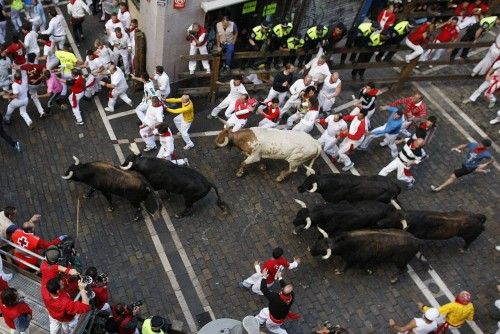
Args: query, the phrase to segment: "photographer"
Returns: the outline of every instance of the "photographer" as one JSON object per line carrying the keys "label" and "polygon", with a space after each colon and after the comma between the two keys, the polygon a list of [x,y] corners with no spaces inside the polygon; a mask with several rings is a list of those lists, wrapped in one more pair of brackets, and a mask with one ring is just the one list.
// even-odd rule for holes
{"label": "photographer", "polygon": [[[207,43],[207,33],[205,27],[204,27],[198,23],[192,23],[187,30],[187,34],[186,38],[190,43],[190,55],[194,55],[198,52],[203,55],[208,54],[206,43]],[[189,61],[189,68],[190,74],[194,74],[196,67],[196,61]],[[210,73],[210,66],[207,60],[203,60],[202,64],[207,73]]]}
{"label": "photographer", "polygon": [[57,246],[51,246],[46,249],[45,256],[46,260],[42,262],[41,267],[40,265],[42,291],[45,290],[45,287],[49,280],[59,277],[59,273],[62,273],[66,276],[78,276],[79,274],[77,270],[70,267],[63,266],[58,263],[61,257],[61,252]]}
{"label": "photographer", "polygon": [[23,301],[20,297],[16,289],[12,288],[5,288],[1,293],[0,307],[0,311],[5,321],[5,323],[10,329],[12,333],[16,333],[20,334],[29,333],[28,327],[32,318],[32,311],[28,304]]}
{"label": "photographer", "polygon": [[52,278],[44,285],[42,285],[42,298],[45,306],[49,314],[50,326],[50,334],[58,334],[62,326],[63,334],[68,334],[72,332],[78,321],[79,315],[90,311],[89,300],[86,289],[86,284],[81,281],[78,281],[78,286],[81,297],[81,301],[73,301],[69,294],[63,291],[63,282],[58,278]]}
{"label": "photographer", "polygon": [[103,274],[98,275],[97,269],[94,267],[90,267],[85,271],[85,275],[92,277],[91,290],[96,294],[92,300],[96,310],[107,314],[111,314],[111,308],[108,302],[109,300],[108,279],[107,275],[103,273]]}
{"label": "photographer", "polygon": [[138,327],[139,319],[140,307],[142,304],[142,302],[137,302],[132,304],[128,305],[121,303],[116,304],[112,306],[111,311],[111,316],[106,323],[105,328],[108,333],[129,334],[139,333]]}

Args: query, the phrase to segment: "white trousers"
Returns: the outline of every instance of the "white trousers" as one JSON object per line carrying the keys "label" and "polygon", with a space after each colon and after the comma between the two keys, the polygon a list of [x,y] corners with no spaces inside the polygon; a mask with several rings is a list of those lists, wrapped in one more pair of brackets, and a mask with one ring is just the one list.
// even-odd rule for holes
{"label": "white trousers", "polygon": [[281,110],[281,115],[284,113],[288,112],[291,109],[296,109],[300,104],[301,100],[298,94],[296,95],[294,95],[290,96]]}
{"label": "white trousers", "polygon": [[146,147],[150,148],[152,147],[156,147],[156,143],[155,136],[153,130],[153,129],[148,126],[145,127],[140,129],[139,132],[140,136],[142,137],[146,145]]}
{"label": "white trousers", "polygon": [[[74,93],[71,93],[68,98],[74,115],[77,122],[81,122],[83,121],[81,116],[80,105],[80,101],[83,96],[84,96],[84,92],[82,92],[75,95]],[[73,100],[76,99],[76,101]]]}
{"label": "white trousers", "polygon": [[225,127],[227,128],[233,126],[232,132],[235,132],[239,130],[245,126],[247,122],[247,119],[239,119],[234,112],[229,118],[226,123]]}
{"label": "white trousers", "polygon": [[229,95],[221,102],[221,103],[212,110],[211,115],[214,117],[218,115],[224,108],[225,110],[226,108],[225,113],[226,118],[229,118],[230,116],[234,111],[235,107],[235,103],[237,99]]}
{"label": "white trousers", "polygon": [[[243,285],[248,288],[251,288],[252,292],[259,295],[263,295],[263,294],[260,288],[262,279],[262,277],[261,273],[255,273],[253,274],[243,281]],[[274,282],[270,284],[266,284],[269,289],[274,283]]]}
{"label": "white trousers", "polygon": [[[429,49],[423,54],[420,60],[423,61],[432,60],[430,61],[435,61],[440,59],[446,51],[446,49]],[[437,44],[442,43],[439,40],[436,40],[433,42]]]}
{"label": "white trousers", "polygon": [[318,97],[319,105],[322,109],[324,111],[325,111],[329,112],[334,104],[335,102],[335,97],[329,98],[328,98],[326,93],[322,92],[320,92]]}
{"label": "white trousers", "polygon": [[170,136],[167,140],[163,139],[160,138],[160,145],[161,145],[158,153],[156,157],[161,159],[165,159],[174,163],[180,166],[186,165],[186,160],[184,159],[178,159],[176,160],[172,159],[172,155],[174,152],[174,140],[172,136]]}
{"label": "white trousers", "polygon": [[258,123],[258,127],[265,128],[275,128],[277,125],[277,123],[273,122],[270,120],[266,118],[264,118]]}
{"label": "white trousers", "polygon": [[294,131],[302,131],[308,133],[313,129],[314,125],[315,124],[307,124],[303,118],[302,120],[291,129]]}
{"label": "white trousers", "polygon": [[144,123],[145,114],[147,110],[148,106],[148,103],[143,101],[135,108],[135,110],[136,114],[142,123],[143,121]]}
{"label": "white trousers", "polygon": [[86,79],[86,86],[85,93],[84,95],[88,98],[90,98],[99,92],[102,86],[98,83],[102,80],[101,79],[100,77],[96,77],[92,74],[89,74],[87,78]]}
{"label": "white trousers", "polygon": [[75,316],[72,321],[68,322],[61,322],[53,318],[49,315],[49,319],[50,323],[49,327],[50,329],[50,334],[60,334],[61,327],[62,329],[63,334],[68,334],[72,333],[78,322],[79,315],[75,315]]}
{"label": "white trousers", "polygon": [[127,75],[131,74],[130,73],[130,54],[128,50],[126,49],[121,49],[115,48],[114,52],[113,50],[115,61],[115,65],[118,61],[120,56],[121,56],[123,62],[124,72]]}
{"label": "white trousers", "polygon": [[39,114],[42,115],[44,112],[43,108],[37,94],[40,84],[38,85],[29,85],[28,87],[28,91],[31,98]]}
{"label": "white trousers", "polygon": [[413,182],[414,180],[413,176],[409,176],[405,175],[405,170],[409,170],[403,163],[399,158],[395,158],[395,159],[382,169],[377,175],[386,176],[390,173],[395,170],[397,170],[397,179],[404,182],[409,183]]}
{"label": "white trousers", "polygon": [[288,117],[287,122],[287,129],[291,129],[294,125],[295,122],[301,119],[304,115],[304,114],[298,111]]}
{"label": "white trousers", "polygon": [[20,11],[12,9],[11,10],[10,15],[11,17],[11,21],[14,26],[15,30],[18,32],[20,31],[22,24],[22,23],[20,15]]}
{"label": "white trousers", "polygon": [[265,322],[266,328],[270,333],[277,334],[287,334],[287,332],[285,329],[281,328],[281,325],[273,322],[269,317],[269,310],[267,307],[262,309],[256,317],[262,326]]}
{"label": "white trousers", "polygon": [[[360,148],[366,149],[369,146],[373,139],[384,136],[385,137],[383,141],[381,142],[381,146],[386,146],[390,147],[391,155],[394,159],[396,157],[398,153],[398,149],[396,144],[395,142],[399,134],[399,132],[396,134],[376,134],[370,133],[369,135],[365,136],[365,138],[362,143],[361,142]],[[372,132],[383,130],[386,126],[384,125],[374,129]]]}
{"label": "white trousers", "polygon": [[17,99],[10,100],[12,101],[8,104],[6,113],[4,117],[8,122],[10,119],[12,114],[15,109],[19,108],[20,114],[23,119],[24,119],[25,123],[29,126],[33,123],[27,112],[28,99],[20,99],[22,100],[15,98]]}
{"label": "white trousers", "polygon": [[327,131],[325,131],[318,140],[318,141],[323,148],[324,152],[329,155],[333,157],[336,157],[338,153],[339,148],[337,145],[337,141],[336,137],[333,137],[329,135]]}
{"label": "white trousers", "polygon": [[25,331],[21,332],[16,330],[17,329],[10,329],[10,334],[28,334],[30,333],[29,326]]}
{"label": "white trousers", "polygon": [[63,49],[66,39],[66,35],[58,36],[51,35],[50,38],[50,40],[57,44],[58,49],[61,50]]}
{"label": "white trousers", "polygon": [[364,138],[364,137],[359,140],[355,141],[351,140],[352,139],[345,138],[340,145],[338,152],[338,160],[346,166],[350,165],[352,162],[348,155],[347,156],[347,152],[349,152],[352,146],[352,149],[356,149],[362,142]]}
{"label": "white trousers", "polygon": [[457,25],[460,30],[461,31],[466,28],[476,23],[477,22],[477,18],[473,15],[469,16],[467,16],[463,17],[463,16],[459,18],[459,22]]}
{"label": "white trousers", "polygon": [[422,46],[414,44],[407,38],[405,40],[405,44],[410,48],[414,51],[413,52],[405,56],[406,63],[407,62],[409,62],[414,59],[422,55],[424,51],[424,50],[422,47]]}
{"label": "white trousers", "polygon": [[284,105],[286,97],[288,92],[287,91],[283,92],[278,92],[271,87],[270,91],[269,91],[268,95],[264,101],[264,102],[268,102],[277,97],[278,97],[279,101],[279,105],[280,107]]}
{"label": "white trousers", "polygon": [[[195,55],[199,50],[199,53],[203,55],[208,54],[207,48],[206,44],[202,46],[196,46],[192,44],[190,44],[190,55]],[[210,68],[209,64],[207,60],[202,60],[202,64],[204,68],[207,72],[210,72]],[[189,69],[190,71],[194,71],[196,67],[196,61],[189,61]]]}
{"label": "white trousers", "polygon": [[116,103],[118,97],[119,97],[125,102],[130,105],[133,103],[126,93],[127,89],[128,88],[117,90],[119,89],[114,88],[112,91],[111,96],[108,101],[108,108],[114,110],[114,107]]}
{"label": "white trousers", "polygon": [[1,22],[0,23],[0,44],[5,44],[5,39],[6,31],[7,21],[3,21]]}
{"label": "white trousers", "polygon": [[473,74],[485,75],[487,72],[489,70],[500,54],[500,50],[496,45],[494,42],[490,47],[487,53],[483,59],[475,66],[473,70]]}
{"label": "white trousers", "polygon": [[474,102],[475,102],[480,95],[490,87],[491,83],[489,80],[485,80],[471,95],[468,99]]}
{"label": "white trousers", "polygon": [[180,114],[173,118],[174,123],[176,127],[180,133],[186,145],[194,145],[194,144],[190,138],[188,131],[191,125],[191,123],[185,122],[182,114]]}

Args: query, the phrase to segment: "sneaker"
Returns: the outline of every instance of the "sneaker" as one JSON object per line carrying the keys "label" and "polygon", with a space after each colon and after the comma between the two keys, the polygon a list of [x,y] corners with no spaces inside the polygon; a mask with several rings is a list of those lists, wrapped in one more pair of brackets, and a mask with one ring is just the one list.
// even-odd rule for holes
{"label": "sneaker", "polygon": [[114,108],[106,107],[103,109],[108,112],[114,112]]}
{"label": "sneaker", "polygon": [[133,106],[133,104],[131,100],[129,101],[131,102],[127,102],[125,103],[131,107]]}
{"label": "sneaker", "polygon": [[13,278],[13,274],[11,273],[3,273],[2,276],[3,280],[7,281],[8,282]]}
{"label": "sneaker", "polygon": [[17,152],[21,152],[21,148],[20,143],[18,140],[15,144],[14,148]]}
{"label": "sneaker", "polygon": [[182,149],[186,150],[189,150],[194,147],[194,144],[189,144],[183,147],[185,148]]}
{"label": "sneaker", "polygon": [[207,115],[207,119],[212,119],[216,117],[214,116],[210,113]]}
{"label": "sneaker", "polygon": [[238,285],[239,288],[246,289],[247,289],[248,291],[249,287],[247,287],[242,283],[244,282],[239,282]]}
{"label": "sneaker", "polygon": [[383,141],[378,144],[382,147],[388,146],[386,145],[388,144],[384,141]]}
{"label": "sneaker", "polygon": [[189,167],[190,166],[187,158],[182,159],[184,160],[185,166]]}
{"label": "sneaker", "polygon": [[84,122],[82,121],[78,122],[76,122],[76,125],[83,126],[84,124]]}
{"label": "sneaker", "polygon": [[352,168],[354,167],[354,163],[352,162],[348,165],[343,167],[342,170],[344,171],[348,171]]}
{"label": "sneaker", "polygon": [[498,117],[494,119],[489,121],[489,123],[493,125],[499,123],[500,121],[500,117],[499,119]]}
{"label": "sneaker", "polygon": [[473,102],[473,101],[467,98],[467,99],[464,100],[463,99],[462,104],[468,104],[472,102]]}
{"label": "sneaker", "polygon": [[407,189],[411,189],[413,188],[415,184],[415,180],[414,180],[410,182],[409,182],[407,186]]}
{"label": "sneaker", "polygon": [[44,118],[48,116],[48,114],[44,112],[41,114],[40,113],[40,118]]}
{"label": "sneaker", "polygon": [[189,73],[190,75],[194,75],[194,70],[190,70]]}
{"label": "sneaker", "polygon": [[144,152],[153,151],[151,150],[156,150],[156,146],[147,147],[146,145],[146,149],[145,147]]}
{"label": "sneaker", "polygon": [[478,74],[473,72],[472,72],[471,75],[471,77],[474,77]]}
{"label": "sneaker", "polygon": [[439,188],[433,185],[430,186],[430,187],[433,192],[436,192],[441,191],[437,189]]}
{"label": "sneaker", "polygon": [[490,101],[490,102],[488,106],[489,109],[490,107],[490,109],[494,107],[495,106],[495,102],[497,101],[494,100]]}

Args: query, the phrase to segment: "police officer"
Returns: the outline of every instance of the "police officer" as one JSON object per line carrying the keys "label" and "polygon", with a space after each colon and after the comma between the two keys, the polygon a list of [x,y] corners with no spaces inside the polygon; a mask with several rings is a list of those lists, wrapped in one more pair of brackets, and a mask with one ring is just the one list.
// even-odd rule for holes
{"label": "police officer", "polygon": [[341,22],[333,26],[332,27],[324,44],[323,47],[325,51],[332,51],[336,44],[340,41],[346,36],[347,32],[345,25]]}
{"label": "police officer", "polygon": [[[255,51],[265,51],[270,35],[271,21],[267,20],[258,25],[252,28],[249,38],[249,43],[251,48]],[[256,68],[262,63],[262,59],[255,59],[252,68]]]}
{"label": "police officer", "polygon": [[[378,22],[372,22],[368,21],[362,23],[358,25],[354,35],[353,46],[356,47],[364,47],[368,46],[371,42],[371,34],[380,29]],[[361,62],[358,58],[357,60],[358,54],[352,52],[348,60],[354,63],[357,62]]]}
{"label": "police officer", "polygon": [[[281,23],[274,25],[270,32],[270,38],[269,51],[275,51],[279,50],[281,46],[285,43],[290,36],[293,28],[293,24],[287,19],[284,19]],[[271,63],[271,61],[274,61],[274,66],[279,69],[279,63],[280,57],[275,57],[273,58],[268,58],[267,65],[269,66]]]}
{"label": "police officer", "polygon": [[142,327],[141,333],[144,334],[165,334],[169,333],[171,329],[171,325],[168,321],[168,320],[163,318],[163,317],[158,316],[154,316],[145,320],[144,321]]}
{"label": "police officer", "polygon": [[[324,26],[320,24],[311,27],[307,29],[304,39],[304,50],[306,53],[313,50],[317,48],[319,43],[321,43],[327,38],[329,30],[327,26]],[[307,54],[299,57],[299,62],[298,66],[301,67],[304,63],[308,63],[313,55]]]}
{"label": "police officer", "polygon": [[285,64],[294,64],[297,57],[296,54],[303,49],[305,42],[303,38],[297,35],[287,38],[287,39],[285,43],[281,46],[280,50],[283,51],[289,51],[291,55],[284,57],[283,61],[284,63]]}
{"label": "police officer", "polygon": [[[371,50],[368,52],[364,52],[360,53],[356,63],[368,63],[371,59],[376,50],[382,45],[384,44],[387,39],[387,32],[375,31],[370,34],[369,39],[368,45]],[[359,74],[359,77],[362,81],[364,78],[365,68],[358,68],[352,70],[352,79],[355,80],[356,78],[356,74]]]}
{"label": "police officer", "polygon": [[[388,46],[391,45],[399,45],[409,33],[412,27],[409,21],[403,20],[394,25],[387,30],[388,39],[384,44]],[[383,61],[387,62],[390,61],[396,52],[397,51],[390,51],[388,52],[380,51],[375,58],[377,62]]]}
{"label": "police officer", "polygon": [[[500,22],[500,18],[497,16],[489,16],[484,18],[472,25],[467,28],[465,33],[462,37],[460,41],[463,42],[471,42],[471,41],[475,42],[479,41],[485,32],[490,30],[494,28]],[[466,59],[468,55],[470,48],[463,48],[461,54],[460,58]],[[461,49],[457,48],[451,52],[450,61],[453,61]]]}

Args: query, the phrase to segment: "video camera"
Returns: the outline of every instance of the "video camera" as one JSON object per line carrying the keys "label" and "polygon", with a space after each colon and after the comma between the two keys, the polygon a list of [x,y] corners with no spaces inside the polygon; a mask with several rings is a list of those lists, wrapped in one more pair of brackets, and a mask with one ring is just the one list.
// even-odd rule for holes
{"label": "video camera", "polygon": [[95,293],[92,289],[93,278],[91,276],[83,275],[78,275],[78,280],[85,284],[85,290],[89,299],[93,299],[95,297]]}
{"label": "video camera", "polygon": [[127,309],[129,309],[131,312],[134,308],[139,307],[143,305],[143,300],[139,300],[137,301],[126,305]]}

